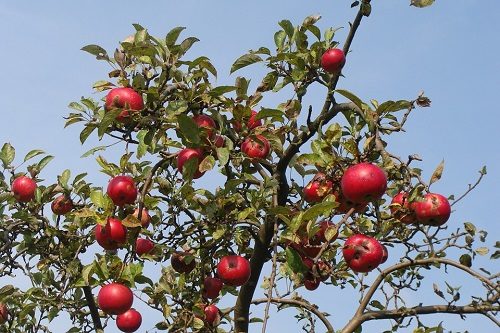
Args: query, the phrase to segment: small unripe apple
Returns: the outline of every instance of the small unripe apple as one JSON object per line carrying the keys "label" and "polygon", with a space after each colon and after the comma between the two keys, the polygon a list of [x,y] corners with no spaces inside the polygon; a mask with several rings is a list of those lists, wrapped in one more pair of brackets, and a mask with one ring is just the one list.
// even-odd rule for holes
{"label": "small unripe apple", "polygon": [[355,203],[371,202],[379,200],[383,195],[387,187],[387,179],[385,173],[381,168],[374,164],[368,163],[359,163],[348,168],[344,173],[341,180],[341,190],[345,198]]}
{"label": "small unripe apple", "polygon": [[182,173],[183,167],[186,162],[191,159],[196,159],[197,163],[196,166],[196,170],[193,176],[194,179],[200,178],[204,173],[200,172],[199,169],[199,164],[203,161],[204,157],[204,151],[198,148],[185,148],[178,153],[177,160],[177,167],[180,173]]}
{"label": "small unripe apple", "polygon": [[325,72],[331,73],[335,73],[342,69],[345,64],[346,60],[343,50],[337,48],[333,48],[328,50],[321,56],[321,66]]}
{"label": "small unripe apple", "polygon": [[121,207],[127,204],[134,204],[138,194],[138,189],[137,191],[136,185],[132,177],[123,175],[112,177],[109,183],[107,189],[107,194],[112,200],[115,205]]}
{"label": "small unripe apple", "polygon": [[186,252],[174,252],[171,257],[171,264],[173,269],[179,273],[189,273],[194,269],[196,265],[196,262],[193,257],[188,263],[188,261],[187,257],[192,256],[190,253]]}
{"label": "small unripe apple", "polygon": [[332,191],[333,186],[333,182],[329,179],[323,173],[319,172],[314,177],[304,188],[303,194],[304,196],[304,200],[310,203],[319,202]]}
{"label": "small unripe apple", "polygon": [[450,216],[451,212],[451,206],[448,201],[447,198],[440,194],[432,193],[427,193],[424,197],[423,201],[417,201],[412,203],[411,208],[414,210],[417,221],[425,225],[436,226],[440,226],[447,222]]}
{"label": "small unripe apple", "polygon": [[[151,220],[151,216],[149,215],[149,211],[143,207],[140,220],[141,225],[143,228],[147,228],[149,225]],[[136,208],[133,213],[132,215],[136,218],[138,219],[139,217],[139,208]]]}
{"label": "small unripe apple", "polygon": [[253,135],[246,138],[242,144],[241,147],[242,152],[250,158],[258,158],[262,159],[266,158],[269,154],[270,150],[270,145],[268,140],[264,136],[260,135]]}
{"label": "small unripe apple", "polygon": [[26,176],[19,176],[13,181],[12,186],[12,191],[16,200],[20,202],[28,202],[34,199],[37,186],[36,182],[33,179]]}
{"label": "small unripe apple", "polygon": [[123,332],[128,333],[132,333],[138,330],[142,323],[142,317],[140,313],[136,310],[134,308],[130,308],[130,309],[123,313],[117,316],[116,320],[116,324],[118,328]]}
{"label": "small unripe apple", "polygon": [[221,279],[214,277],[207,277],[204,279],[203,290],[203,296],[206,298],[214,298],[218,297],[223,286],[223,283]]}
{"label": "small unripe apple", "polygon": [[113,315],[117,315],[125,313],[126,311],[130,309],[133,303],[133,294],[131,290],[126,286],[122,284],[118,283],[111,283],[101,287],[97,297],[98,303],[100,309],[107,314]]}
{"label": "small unripe apple", "polygon": [[130,112],[136,112],[141,110],[144,108],[144,104],[143,99],[141,95],[131,88],[127,87],[119,87],[110,90],[106,97],[105,104],[105,110],[110,110],[114,108],[118,108],[122,110],[116,119],[121,122],[126,122],[130,116]]}
{"label": "small unripe apple", "polygon": [[151,240],[142,238],[138,238],[136,239],[136,243],[135,250],[137,255],[139,256],[150,253],[154,248],[154,244]]}
{"label": "small unripe apple", "polygon": [[217,274],[222,281],[226,284],[232,286],[240,286],[245,284],[249,279],[251,274],[251,270],[249,261],[245,258],[241,256],[237,255],[229,255],[223,257],[220,261],[217,266]]}
{"label": "small unripe apple", "polygon": [[51,209],[54,214],[59,215],[64,215],[70,212],[73,208],[74,207],[71,198],[65,195],[61,195],[57,197],[56,197],[51,204]]}
{"label": "small unripe apple", "polygon": [[343,248],[342,251],[344,258],[348,266],[355,272],[368,272],[376,268],[381,262],[383,258],[383,246],[374,238],[361,234],[355,234],[347,239]]}
{"label": "small unripe apple", "polygon": [[95,238],[99,245],[101,245],[104,249],[109,250],[115,250],[122,246],[126,243],[127,237],[127,230],[119,219],[109,217],[107,222],[104,226],[97,224],[95,231]]}

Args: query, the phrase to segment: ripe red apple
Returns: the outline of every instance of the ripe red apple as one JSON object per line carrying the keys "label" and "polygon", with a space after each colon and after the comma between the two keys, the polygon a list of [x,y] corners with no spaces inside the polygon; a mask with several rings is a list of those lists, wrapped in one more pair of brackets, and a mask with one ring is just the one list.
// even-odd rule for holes
{"label": "ripe red apple", "polygon": [[218,307],[213,304],[207,305],[209,306],[204,307],[204,311],[205,319],[204,317],[205,322],[211,326],[214,326],[218,324],[220,320],[219,310]]}
{"label": "ripe red apple", "polygon": [[314,243],[307,239],[306,235],[305,237],[300,238],[302,239],[298,242],[294,242],[290,243],[290,246],[302,255],[308,257],[314,258],[315,257],[320,253],[321,249],[322,248],[321,243]]}
{"label": "ripe red apple", "polygon": [[103,226],[98,223],[95,229],[95,238],[99,245],[101,245],[104,249],[109,250],[115,250],[122,246],[122,245],[126,243],[127,229],[123,225],[121,221],[115,218],[108,218],[106,225]]}
{"label": "ripe red apple", "polygon": [[116,118],[118,121],[123,122],[127,121],[129,116],[130,116],[130,112],[134,112],[142,110],[144,108],[144,104],[143,99],[141,95],[131,88],[127,87],[118,87],[110,90],[106,97],[105,102],[105,110],[110,110],[114,108],[118,108],[123,109],[120,113]]}
{"label": "ripe red apple", "polygon": [[134,308],[130,308],[130,309],[123,313],[117,316],[116,321],[117,328],[126,333],[130,333],[134,332],[138,330],[142,323],[142,317],[140,313],[136,310]]}
{"label": "ripe red apple", "polygon": [[345,64],[346,60],[343,50],[336,48],[332,48],[334,49],[329,49],[322,55],[321,60],[321,66],[325,72],[331,73],[335,73],[343,68]]}
{"label": "ripe red apple", "polygon": [[195,123],[197,124],[200,129],[205,129],[207,134],[208,139],[209,138],[213,138],[215,133],[214,129],[216,128],[216,124],[215,122],[210,116],[202,114],[198,114],[200,115],[197,115],[192,118]]}
{"label": "ripe red apple", "polygon": [[383,195],[387,187],[387,179],[385,173],[381,168],[374,164],[368,163],[359,163],[348,168],[344,173],[341,180],[341,190],[344,197],[354,203],[370,202],[379,200]]}
{"label": "ripe red apple", "polygon": [[[262,126],[262,122],[260,119],[256,119],[258,112],[254,110],[251,110],[251,114],[249,118],[248,119],[247,126],[248,130],[251,130],[257,127]],[[235,130],[238,132],[240,132],[242,130],[242,126],[240,122],[238,121],[234,121],[233,125]]]}
{"label": "ripe red apple", "polygon": [[264,136],[260,135],[253,135],[246,138],[242,144],[241,147],[242,152],[246,154],[249,158],[260,158],[262,159],[267,157],[270,151],[270,145],[268,140]]}
{"label": "ripe red apple", "polygon": [[8,320],[8,315],[9,315],[7,306],[3,303],[0,303],[0,325],[4,323]]}
{"label": "ripe red apple", "polygon": [[65,195],[61,195],[57,197],[56,197],[51,204],[51,209],[54,214],[59,215],[64,215],[70,212],[73,208],[74,207],[71,198]]}
{"label": "ripe red apple", "polygon": [[385,263],[387,261],[388,257],[388,250],[386,246],[382,244],[381,243],[383,250],[383,254],[382,259],[380,263],[381,264]]}
{"label": "ripe red apple", "polygon": [[200,178],[204,173],[200,172],[198,168],[199,168],[199,164],[203,161],[204,157],[204,153],[202,149],[198,148],[185,148],[179,152],[177,158],[177,166],[178,170],[182,173],[183,167],[186,162],[191,159],[196,159],[198,163],[197,164],[197,169],[193,176],[194,179]]}
{"label": "ripe red apple", "polygon": [[225,138],[223,136],[216,134],[214,139],[213,141],[213,145],[214,143],[215,147],[219,148],[223,147],[225,142]]}
{"label": "ripe red apple", "polygon": [[394,218],[406,224],[410,224],[414,222],[416,218],[415,213],[410,207],[408,199],[408,194],[405,192],[401,192],[394,196],[391,202],[390,211]]}
{"label": "ripe red apple", "polygon": [[440,226],[447,222],[450,216],[451,212],[451,207],[446,197],[440,194],[432,193],[426,193],[423,201],[417,201],[412,203],[411,207],[415,212],[415,214],[417,221],[425,225],[436,226]]}
{"label": "ripe red apple", "polygon": [[12,186],[12,191],[16,200],[20,202],[28,202],[34,199],[37,186],[36,182],[32,179],[26,176],[19,176],[13,181]]}
{"label": "ripe red apple", "polygon": [[[143,208],[142,210],[141,217],[140,221],[143,228],[147,228],[149,226],[151,219],[151,217],[147,209]],[[139,213],[139,208],[136,208],[133,213],[132,215],[136,218],[138,219]]]}
{"label": "ripe red apple", "polygon": [[187,258],[188,256],[192,256],[190,253],[186,252],[174,252],[171,257],[171,264],[174,270],[178,272],[179,273],[188,273],[192,271],[195,267],[196,266],[196,262],[193,257],[192,261],[187,262]]}
{"label": "ripe red apple", "polygon": [[223,282],[219,278],[213,277],[207,277],[204,279],[203,292],[203,296],[206,298],[214,298],[218,297],[223,286]]}
{"label": "ripe red apple", "polygon": [[336,209],[336,213],[339,214],[345,214],[349,212],[351,208],[355,208],[354,212],[358,213],[362,213],[366,210],[368,203],[368,202],[355,203],[347,199],[343,196],[341,192],[337,191],[334,194],[339,205]]}
{"label": "ripe red apple", "polygon": [[305,277],[303,282],[306,289],[312,291],[318,288],[320,284],[321,280],[316,277],[313,276],[312,273],[307,274],[306,272],[306,277]]}
{"label": "ripe red apple", "polygon": [[123,175],[112,177],[109,183],[107,189],[107,194],[112,200],[115,205],[121,207],[127,204],[134,204],[137,197],[138,192],[134,181],[132,177]]}
{"label": "ripe red apple", "polygon": [[329,179],[323,173],[319,172],[314,177],[304,188],[303,196],[304,194],[304,200],[310,203],[322,201],[325,196],[329,194],[332,190],[333,186],[333,182]]}
{"label": "ripe red apple", "polygon": [[251,274],[251,270],[249,261],[245,258],[241,256],[237,255],[229,255],[223,257],[220,261],[217,266],[217,274],[222,281],[226,284],[232,286],[240,286],[245,284],[249,279]]}
{"label": "ripe red apple", "polygon": [[137,238],[136,241],[135,251],[138,256],[142,256],[141,255],[150,253],[153,249],[154,248],[154,244],[151,240],[142,238]]}
{"label": "ripe red apple", "polygon": [[355,272],[368,272],[376,268],[381,263],[383,256],[383,247],[376,239],[362,234],[356,234],[349,237],[346,242],[342,250],[344,258],[348,266]]}
{"label": "ripe red apple", "polygon": [[100,309],[107,314],[114,315],[118,315],[124,313],[131,308],[133,301],[133,294],[131,290],[126,286],[122,284],[118,283],[111,283],[101,287],[97,297],[98,303]]}

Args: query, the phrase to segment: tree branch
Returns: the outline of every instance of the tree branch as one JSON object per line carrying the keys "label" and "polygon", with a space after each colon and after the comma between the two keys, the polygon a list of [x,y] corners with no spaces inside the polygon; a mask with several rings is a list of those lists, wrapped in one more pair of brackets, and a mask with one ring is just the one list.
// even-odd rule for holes
{"label": "tree branch", "polygon": [[94,300],[93,294],[90,286],[84,286],[83,289],[85,296],[90,312],[94,326],[95,329],[97,333],[105,332],[103,330],[103,329],[98,311],[98,309]]}
{"label": "tree branch", "polygon": [[[274,304],[280,304],[289,305],[301,308],[306,310],[316,315],[323,323],[326,328],[328,333],[333,333],[334,329],[331,324],[323,313],[319,311],[317,307],[304,301],[297,299],[270,298],[270,302]],[[269,302],[269,298],[262,298],[260,299],[254,299],[251,303],[256,305]]]}

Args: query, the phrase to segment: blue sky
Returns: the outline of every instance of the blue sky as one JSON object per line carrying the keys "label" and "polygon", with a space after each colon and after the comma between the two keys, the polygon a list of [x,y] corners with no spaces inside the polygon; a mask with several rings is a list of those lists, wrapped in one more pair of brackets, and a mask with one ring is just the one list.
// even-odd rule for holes
{"label": "blue sky", "polygon": [[[44,178],[51,181],[66,168],[73,170],[73,174],[87,171],[91,181],[105,183],[106,177],[97,173],[98,167],[92,158],[80,159],[81,155],[98,142],[91,140],[83,148],[78,140],[79,126],[63,129],[63,116],[69,112],[67,105],[83,96],[95,96],[91,89],[92,83],[107,76],[108,67],[79,49],[86,44],[98,44],[112,52],[118,42],[133,32],[132,23],[140,23],[154,35],[163,35],[176,26],[187,26],[183,36],[196,36],[201,40],[187,56],[207,55],[219,70],[218,85],[231,84],[237,75],[229,76],[229,68],[233,61],[248,50],[263,45],[271,46],[278,21],[287,18],[297,25],[309,14],[322,15],[321,27],[346,27],[356,13],[349,7],[350,1],[255,1],[251,3],[224,0],[214,1],[165,1],[161,2],[99,1],[53,1],[0,1],[0,13],[2,78],[0,82],[0,142],[12,142],[21,157],[33,148],[40,148],[57,157],[43,173]],[[401,0],[374,1],[373,15],[364,21],[354,42],[339,87],[352,91],[365,100],[412,99],[423,89],[433,102],[431,108],[417,110],[406,126],[407,133],[397,135],[390,141],[393,151],[402,156],[418,153],[425,159],[421,164],[427,179],[442,158],[446,161],[445,174],[433,189],[446,195],[462,193],[476,178],[478,170],[485,164],[488,168],[488,175],[478,189],[456,207],[449,224],[459,224],[468,220],[489,231],[490,244],[499,238],[497,213],[500,161],[497,130],[500,119],[496,98],[500,85],[500,49],[498,35],[500,24],[497,16],[500,6],[498,0],[470,1],[439,1],[432,7],[420,10],[408,6],[409,1]],[[332,316],[335,327],[339,328],[352,311],[356,300],[336,290],[322,288],[320,293],[308,293]],[[454,331],[492,332],[494,328],[488,321],[477,316],[463,322],[454,317],[440,315],[431,317],[427,322],[438,322],[445,319]],[[270,321],[269,333],[287,327],[291,332],[298,331],[289,311]],[[446,277],[473,290],[478,287],[462,274],[453,274]],[[431,298],[432,289],[428,286],[417,295],[409,295],[415,304]],[[307,98],[307,102],[319,108],[324,94],[318,92]],[[367,324],[363,332],[382,332],[377,324]],[[240,72],[250,77],[263,70],[257,67]],[[347,28],[339,31],[336,39],[343,42]],[[274,107],[281,101],[269,98],[267,107]],[[441,281],[442,274],[430,276],[429,280]],[[146,318],[144,328],[150,328],[154,324]],[[115,332],[113,326],[106,332]],[[253,331],[261,331],[256,325]]]}

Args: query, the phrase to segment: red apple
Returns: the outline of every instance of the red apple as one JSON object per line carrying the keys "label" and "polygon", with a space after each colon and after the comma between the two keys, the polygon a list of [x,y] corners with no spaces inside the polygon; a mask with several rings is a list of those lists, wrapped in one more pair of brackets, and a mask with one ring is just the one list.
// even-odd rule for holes
{"label": "red apple", "polygon": [[115,218],[108,218],[106,225],[103,226],[98,223],[95,229],[95,238],[99,245],[101,245],[104,249],[109,250],[115,250],[117,249],[126,243],[127,229],[123,225],[121,221]]}
{"label": "red apple", "polygon": [[325,72],[331,73],[335,73],[342,69],[345,64],[346,60],[343,50],[335,48],[329,49],[322,55],[321,60],[321,66]]}
{"label": "red apple", "polygon": [[134,204],[137,197],[138,191],[136,187],[135,183],[132,177],[123,175],[112,177],[109,183],[107,189],[107,194],[112,200],[115,205],[121,207],[127,204]]}
{"label": "red apple", "polygon": [[425,225],[436,226],[440,226],[447,222],[450,216],[451,212],[451,207],[446,197],[440,194],[432,193],[427,193],[424,197],[423,201],[417,201],[412,203],[411,207],[415,212],[415,214],[417,221]]}
{"label": "red apple", "polygon": [[381,263],[383,256],[383,247],[376,239],[362,234],[356,234],[349,237],[346,242],[342,250],[344,258],[348,266],[355,272],[368,272],[376,268]]}
{"label": "red apple", "polygon": [[335,230],[334,236],[330,239],[330,243],[331,242],[335,241],[338,236],[338,230],[336,230],[336,224],[328,220],[324,220],[319,223],[319,225],[320,229],[319,229],[311,240],[311,243],[319,243],[319,244],[323,243],[327,241],[325,234],[329,229],[331,230]]}
{"label": "red apple", "polygon": [[241,147],[242,152],[251,158],[260,158],[262,159],[267,157],[270,151],[270,145],[268,140],[264,136],[260,135],[253,135],[246,138],[242,144]]}
{"label": "red apple", "polygon": [[380,263],[381,264],[385,263],[387,261],[388,257],[388,250],[386,246],[382,244],[381,244],[383,248],[383,254],[382,259]]}
{"label": "red apple", "polygon": [[171,257],[171,264],[174,270],[178,272],[179,273],[189,273],[194,269],[196,265],[196,262],[193,257],[188,263],[187,258],[188,256],[192,256],[193,255],[187,252],[174,252]]}
{"label": "red apple", "polygon": [[360,203],[376,201],[382,197],[387,187],[387,179],[384,171],[376,165],[369,163],[359,163],[348,168],[344,173],[341,180],[341,190],[345,198],[355,203]]}
{"label": "red apple", "polygon": [[334,194],[339,205],[336,209],[336,213],[339,214],[345,214],[349,212],[351,208],[355,208],[354,212],[358,213],[362,213],[366,210],[368,203],[368,202],[355,203],[345,198],[340,192],[336,191]]}
{"label": "red apple", "polygon": [[223,147],[225,142],[225,138],[222,136],[217,134],[216,133],[215,138],[213,141],[213,145],[214,143],[215,147],[219,148]]}
{"label": "red apple", "polygon": [[304,283],[304,287],[308,290],[312,291],[318,288],[320,284],[321,280],[316,277],[313,276],[311,272],[310,274],[306,274],[306,276],[303,283]]}
{"label": "red apple", "polygon": [[406,224],[410,224],[414,222],[416,218],[415,213],[410,207],[408,199],[408,194],[405,192],[401,192],[394,196],[391,202],[390,211],[394,218]]}
{"label": "red apple", "polygon": [[249,279],[251,274],[251,270],[249,261],[243,257],[238,255],[229,255],[223,257],[220,261],[217,266],[217,274],[222,281],[226,284],[232,286],[240,286],[245,284]]}
{"label": "red apple", "polygon": [[0,303],[0,325],[4,323],[8,320],[8,316],[9,314],[7,306],[3,303]]}
{"label": "red apple", "polygon": [[136,241],[136,245],[135,250],[137,255],[139,256],[150,253],[153,249],[154,248],[154,244],[151,240],[142,238],[137,238]]}
{"label": "red apple", "polygon": [[74,207],[71,198],[65,195],[61,195],[57,197],[56,197],[51,204],[51,209],[54,214],[59,215],[64,215],[70,212],[73,208]]}
{"label": "red apple", "polygon": [[329,194],[332,190],[333,186],[333,182],[329,179],[323,173],[319,172],[314,177],[304,188],[304,200],[310,203],[322,201],[325,196]]}
{"label": "red apple", "polygon": [[218,297],[223,286],[223,282],[219,278],[213,277],[207,277],[204,279],[203,292],[203,296],[206,298],[214,298]]}
{"label": "red apple", "polygon": [[16,200],[20,202],[28,202],[34,199],[37,186],[36,182],[32,179],[26,176],[19,176],[13,181],[12,186],[12,191]]}
{"label": "red apple", "polygon": [[290,246],[302,255],[312,258],[316,257],[320,252],[322,247],[320,243],[317,244],[309,241],[305,235],[298,243],[296,242],[290,243]]}
{"label": "red apple", "polygon": [[[251,114],[249,118],[248,119],[247,126],[248,130],[251,130],[257,127],[262,126],[262,122],[260,119],[256,119],[258,112],[254,110],[251,110]],[[240,122],[238,121],[234,121],[233,125],[235,130],[238,132],[240,132],[242,130],[242,126]]]}
{"label": "red apple", "polygon": [[124,313],[131,308],[133,301],[133,294],[131,290],[126,286],[122,284],[118,283],[111,283],[101,287],[97,297],[98,303],[100,309],[107,314],[112,315],[118,315]]}
{"label": "red apple", "polygon": [[193,117],[193,121],[197,124],[200,129],[202,129],[206,130],[207,136],[209,138],[213,138],[214,136],[214,129],[216,128],[216,124],[215,122],[210,116],[202,114],[200,114]]}
{"label": "red apple", "polygon": [[144,104],[143,99],[141,95],[131,88],[127,87],[118,87],[110,90],[106,97],[105,104],[105,110],[110,110],[116,108],[122,109],[121,113],[115,118],[119,121],[123,122],[127,121],[130,115],[130,112],[136,112],[141,110],[144,108]]}
{"label": "red apple", "polygon": [[[149,226],[151,219],[151,217],[147,209],[143,208],[142,211],[140,221],[141,225],[143,228],[147,228]],[[139,215],[139,208],[136,208],[133,213],[132,215],[136,218],[138,219]]]}
{"label": "red apple", "polygon": [[200,178],[204,173],[200,172],[198,168],[199,168],[199,164],[203,161],[204,157],[204,153],[202,149],[196,148],[185,148],[178,153],[177,160],[177,166],[178,170],[182,173],[183,167],[186,162],[191,159],[196,159],[197,161],[197,169],[194,174],[193,177],[195,179]]}
{"label": "red apple", "polygon": [[117,316],[116,321],[117,328],[126,333],[130,333],[134,332],[138,330],[142,323],[142,317],[140,313],[133,308],[130,309],[123,313]]}
{"label": "red apple", "polygon": [[204,308],[204,317],[205,322],[211,326],[214,326],[218,324],[220,320],[219,310],[217,306],[216,306],[212,304],[205,307]]}

